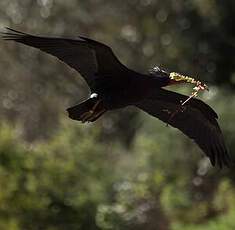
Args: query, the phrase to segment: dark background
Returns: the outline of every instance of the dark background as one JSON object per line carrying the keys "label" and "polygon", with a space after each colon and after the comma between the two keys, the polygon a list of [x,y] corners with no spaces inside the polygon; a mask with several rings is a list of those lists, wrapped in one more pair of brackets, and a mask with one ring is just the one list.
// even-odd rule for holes
{"label": "dark background", "polygon": [[[83,79],[74,71],[54,58],[37,50],[11,42],[1,41],[0,70],[0,216],[0,230],[53,230],[57,229],[84,230],[108,229],[163,230],[226,230],[235,229],[235,168],[220,170],[212,167],[199,148],[178,131],[134,108],[127,108],[123,110],[108,113],[95,123],[85,125],[68,119],[65,109],[79,102],[87,97],[89,91]],[[223,131],[228,149],[233,157],[235,146],[235,92],[235,32],[234,28],[235,16],[235,1],[203,0],[167,0],[163,1],[145,0],[112,1],[102,0],[74,1],[54,0],[0,0],[0,20],[1,32],[7,26],[30,33],[54,36],[73,36],[84,35],[108,44],[123,63],[136,70],[144,72],[156,65],[197,78],[209,85],[211,91],[199,95],[219,113],[219,122]],[[190,85],[171,88],[189,95],[193,89]]]}

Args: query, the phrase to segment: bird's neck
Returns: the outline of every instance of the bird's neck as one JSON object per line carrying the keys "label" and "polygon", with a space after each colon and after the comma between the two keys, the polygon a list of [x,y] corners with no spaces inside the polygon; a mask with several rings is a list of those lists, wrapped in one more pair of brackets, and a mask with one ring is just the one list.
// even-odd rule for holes
{"label": "bird's neck", "polygon": [[152,80],[151,80],[153,85],[160,87],[164,87],[169,85],[170,83],[171,85],[170,81],[171,79],[169,77],[165,76],[160,76],[152,78]]}

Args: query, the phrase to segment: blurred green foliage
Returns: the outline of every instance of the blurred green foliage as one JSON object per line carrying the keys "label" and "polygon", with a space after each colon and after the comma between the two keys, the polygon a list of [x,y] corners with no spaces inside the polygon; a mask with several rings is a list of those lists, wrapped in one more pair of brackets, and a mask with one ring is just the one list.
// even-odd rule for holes
{"label": "blurred green foliage", "polygon": [[[103,229],[168,230],[233,230],[235,226],[235,175],[234,168],[221,170],[211,168],[209,161],[202,154],[201,150],[178,131],[133,108],[110,112],[94,124],[84,125],[68,119],[64,111],[68,107],[87,97],[89,91],[83,80],[73,71],[55,59],[34,49],[17,44],[1,41],[0,71],[1,69],[0,89],[0,229],[7,230]],[[143,72],[155,65],[196,77],[210,85],[210,92],[202,95],[203,100],[212,106],[218,113],[228,148],[233,157],[235,146],[235,96],[234,92],[235,80],[235,38],[233,21],[235,20],[235,2],[231,0],[224,1],[214,0],[168,0],[164,1],[142,0],[113,1],[101,0],[75,1],[31,0],[0,0],[0,25],[38,34],[65,36],[85,35],[109,44],[120,59],[130,67]],[[171,88],[189,94],[191,88]]]}

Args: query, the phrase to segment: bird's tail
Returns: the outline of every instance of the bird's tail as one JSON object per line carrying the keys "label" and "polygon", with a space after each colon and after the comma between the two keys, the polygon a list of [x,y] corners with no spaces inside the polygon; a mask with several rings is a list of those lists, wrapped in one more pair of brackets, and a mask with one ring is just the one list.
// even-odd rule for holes
{"label": "bird's tail", "polygon": [[76,120],[83,122],[92,122],[96,120],[106,111],[104,108],[102,101],[95,97],[96,98],[90,98],[87,100],[79,104],[74,106],[67,109],[68,114],[71,119]]}

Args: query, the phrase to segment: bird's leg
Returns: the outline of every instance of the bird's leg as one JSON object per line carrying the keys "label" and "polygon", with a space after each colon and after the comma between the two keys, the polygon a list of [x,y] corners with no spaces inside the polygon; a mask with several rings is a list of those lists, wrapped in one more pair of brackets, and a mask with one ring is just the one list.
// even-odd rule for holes
{"label": "bird's leg", "polygon": [[91,109],[92,110],[90,110],[87,112],[83,113],[80,117],[80,118],[82,121],[83,124],[85,122],[92,118],[93,115],[96,109],[101,102],[101,100],[98,100]]}
{"label": "bird's leg", "polygon": [[94,115],[90,117],[86,120],[89,122],[91,122],[97,119],[106,112],[106,109],[103,109],[99,111],[98,112],[93,114]]}
{"label": "bird's leg", "polygon": [[91,110],[87,111],[89,112],[84,112],[80,117],[80,118],[83,124],[93,113],[93,111]]}

